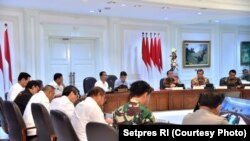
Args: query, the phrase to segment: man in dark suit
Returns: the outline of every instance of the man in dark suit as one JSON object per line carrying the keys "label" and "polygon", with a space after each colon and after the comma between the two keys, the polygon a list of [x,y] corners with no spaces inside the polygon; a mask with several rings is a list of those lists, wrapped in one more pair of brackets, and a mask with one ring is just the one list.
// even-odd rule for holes
{"label": "man in dark suit", "polygon": [[16,97],[14,101],[18,106],[22,114],[23,114],[27,104],[32,96],[38,92],[39,90],[39,82],[34,80],[30,81],[29,81],[25,88],[25,90],[19,93],[17,97]]}

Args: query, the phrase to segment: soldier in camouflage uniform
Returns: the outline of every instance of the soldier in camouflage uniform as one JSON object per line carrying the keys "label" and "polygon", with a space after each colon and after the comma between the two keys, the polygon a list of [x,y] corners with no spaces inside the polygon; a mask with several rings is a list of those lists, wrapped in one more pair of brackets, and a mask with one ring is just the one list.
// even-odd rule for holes
{"label": "soldier in camouflage uniform", "polygon": [[116,128],[118,124],[134,125],[143,124],[154,123],[155,121],[155,119],[151,111],[144,106],[145,105],[148,103],[150,97],[150,93],[151,93],[153,89],[151,88],[149,84],[144,81],[137,81],[132,84],[131,83],[130,94],[130,98],[129,102],[120,107],[113,112],[113,123]]}

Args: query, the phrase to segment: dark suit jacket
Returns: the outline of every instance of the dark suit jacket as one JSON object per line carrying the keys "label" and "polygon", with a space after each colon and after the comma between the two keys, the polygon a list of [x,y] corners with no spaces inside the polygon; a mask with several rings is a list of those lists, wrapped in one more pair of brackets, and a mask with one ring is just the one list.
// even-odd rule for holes
{"label": "dark suit jacket", "polygon": [[25,89],[24,91],[20,92],[20,94],[18,94],[18,95],[15,99],[14,101],[18,106],[23,116],[23,114],[27,104],[32,96],[33,96],[30,92],[30,91]]}
{"label": "dark suit jacket", "polygon": [[228,78],[230,77],[223,77],[225,78],[221,78],[220,82],[220,86],[227,86],[231,88],[239,86],[242,86],[242,82],[241,82],[240,78],[235,77],[237,78],[231,80],[231,79]]}

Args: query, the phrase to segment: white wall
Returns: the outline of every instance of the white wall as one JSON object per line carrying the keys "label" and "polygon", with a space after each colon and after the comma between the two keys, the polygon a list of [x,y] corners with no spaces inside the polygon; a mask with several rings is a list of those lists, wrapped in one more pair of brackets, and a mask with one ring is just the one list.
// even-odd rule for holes
{"label": "white wall", "polygon": [[[190,79],[196,75],[195,68],[182,68],[182,40],[211,40],[211,66],[208,68],[204,68],[205,74],[213,84],[218,85],[220,77],[227,76],[230,69],[236,69],[239,77],[241,71],[245,66],[240,66],[240,41],[250,41],[250,27],[219,25],[173,25],[166,22],[139,20],[119,18],[103,17],[98,17],[60,13],[47,12],[34,10],[12,9],[1,8],[0,13],[1,32],[3,27],[3,23],[8,22],[10,26],[10,36],[15,56],[12,58],[14,63],[13,77],[15,81],[20,71],[26,71],[30,73],[33,79],[44,79],[46,74],[45,69],[45,63],[46,54],[44,49],[48,44],[48,36],[73,37],[85,37],[94,38],[98,40],[97,60],[98,66],[95,71],[99,72],[102,70],[106,70],[108,74],[114,74],[118,76],[120,71],[124,70],[128,72],[128,78],[132,81],[139,79],[144,79],[157,89],[159,86],[159,80],[166,75],[166,71],[170,68],[170,52],[173,47],[177,48],[177,61],[179,65],[179,75],[182,82],[185,83],[186,87],[190,87]],[[154,70],[150,73],[147,72],[141,58],[141,32],[153,32],[160,33],[162,38],[163,66],[163,73],[161,74]],[[98,79],[98,74],[95,75]]]}

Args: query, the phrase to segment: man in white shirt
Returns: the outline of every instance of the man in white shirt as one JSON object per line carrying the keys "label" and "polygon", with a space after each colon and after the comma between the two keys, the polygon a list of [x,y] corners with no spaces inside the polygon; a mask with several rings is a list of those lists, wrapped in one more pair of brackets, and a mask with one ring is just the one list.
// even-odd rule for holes
{"label": "man in white shirt", "polygon": [[123,87],[129,88],[129,84],[126,80],[127,76],[127,73],[125,71],[121,71],[120,74],[120,79],[117,79],[115,82],[114,88],[115,87],[116,88],[121,87],[125,88]]}
{"label": "man in white shirt", "polygon": [[79,90],[74,86],[71,85],[64,88],[64,89],[61,97],[55,98],[53,99],[50,105],[50,110],[59,110],[63,112],[70,118],[72,117],[74,110],[75,109],[74,104],[79,97],[80,96],[79,94]]}
{"label": "man in white shirt", "polygon": [[110,119],[106,119],[105,121],[104,114],[99,106],[102,106],[104,104],[105,100],[105,92],[102,88],[98,87],[94,87],[89,91],[86,99],[78,104],[77,105],[73,114],[71,121],[73,127],[80,140],[81,141],[87,141],[86,128],[86,124],[89,122],[112,123],[112,120]]}
{"label": "man in white shirt", "polygon": [[21,72],[18,77],[18,82],[11,87],[9,92],[7,98],[9,101],[14,101],[16,97],[20,92],[24,90],[27,84],[30,80],[30,76],[31,77],[28,73],[24,72]]}
{"label": "man in white shirt", "polygon": [[48,84],[54,86],[55,90],[55,97],[57,97],[61,96],[64,88],[63,77],[64,76],[60,73],[55,73],[54,76],[54,81],[53,81],[50,83]]}
{"label": "man in white shirt", "polygon": [[109,86],[106,80],[107,80],[107,75],[105,71],[101,71],[99,74],[100,78],[100,80],[95,83],[95,86],[97,86],[101,88],[105,91],[109,91]]}
{"label": "man in white shirt", "polygon": [[[27,105],[24,112],[23,117],[24,120],[27,128],[31,127],[35,127],[35,125],[32,114],[31,108],[31,104],[34,103],[39,103],[43,105],[49,112],[49,107],[50,103],[54,96],[55,90],[55,88],[54,87],[50,85],[46,85],[43,89],[36,94],[32,96]],[[28,136],[36,136],[36,129],[31,129],[29,130],[28,131]]]}

